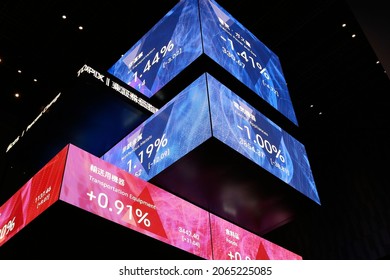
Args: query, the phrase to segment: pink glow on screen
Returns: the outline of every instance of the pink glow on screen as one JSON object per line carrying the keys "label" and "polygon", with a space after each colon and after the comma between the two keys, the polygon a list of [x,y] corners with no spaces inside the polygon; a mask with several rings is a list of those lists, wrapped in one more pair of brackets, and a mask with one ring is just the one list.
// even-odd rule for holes
{"label": "pink glow on screen", "polygon": [[215,260],[292,260],[301,260],[302,257],[288,250],[273,243],[231,223],[212,214],[210,214],[211,228],[211,232],[213,239],[213,255]]}
{"label": "pink glow on screen", "polygon": [[211,259],[211,245],[209,225],[209,216],[208,212],[189,203],[163,190],[120,169],[109,163],[74,146],[70,145],[67,164],[64,176],[60,199],[61,200],[114,222],[206,259]]}
{"label": "pink glow on screen", "polygon": [[64,148],[24,185],[5,203],[0,208],[0,246],[3,244],[54,203],[58,200],[59,194],[65,163],[67,151],[67,148]]}

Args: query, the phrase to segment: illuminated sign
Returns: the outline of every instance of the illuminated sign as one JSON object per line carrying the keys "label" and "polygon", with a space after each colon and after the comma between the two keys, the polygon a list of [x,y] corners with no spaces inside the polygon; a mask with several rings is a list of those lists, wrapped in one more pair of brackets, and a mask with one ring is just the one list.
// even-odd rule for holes
{"label": "illuminated sign", "polygon": [[[231,223],[212,214],[210,214],[211,232],[213,239],[213,256],[214,260],[302,260],[302,257],[284,248],[273,243]],[[264,271],[264,276],[267,271]]]}
{"label": "illuminated sign", "polygon": [[65,163],[67,149],[64,149],[53,158],[5,203],[0,208],[0,246],[2,245],[50,206],[58,200]]}
{"label": "illuminated sign", "polygon": [[280,63],[279,58],[250,32],[213,0],[187,0],[180,2],[168,13],[111,67],[108,72],[148,97],[151,97],[182,71],[203,54],[211,59],[221,66],[255,93],[295,124],[298,125]]}
{"label": "illuminated sign", "polygon": [[153,113],[155,113],[158,109],[135,94],[117,83],[117,82],[113,81],[108,77],[105,76],[91,67],[87,65],[83,65],[79,70],[77,74],[78,77],[85,72],[91,75],[96,79],[100,81],[105,85],[120,93],[120,94],[124,96],[131,101],[139,105],[144,108]]}
{"label": "illuminated sign", "polygon": [[67,165],[64,176],[60,199],[61,200],[121,225],[206,259],[211,259],[211,247],[209,223],[209,213],[198,207],[124,171],[70,144]]}
{"label": "illuminated sign", "polygon": [[147,181],[209,139],[213,137],[219,140],[319,204],[320,202],[304,145],[298,141],[210,75],[205,73],[195,81],[111,149],[103,155],[103,159]]}

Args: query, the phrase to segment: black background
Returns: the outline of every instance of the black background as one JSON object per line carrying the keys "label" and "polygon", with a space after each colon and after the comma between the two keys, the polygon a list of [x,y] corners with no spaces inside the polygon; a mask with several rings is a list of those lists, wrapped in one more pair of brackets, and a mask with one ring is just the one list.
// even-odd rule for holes
{"label": "black background", "polygon": [[[388,9],[375,0],[368,4],[354,1],[262,1],[253,6],[253,1],[220,0],[219,4],[223,7],[279,56],[299,123],[299,140],[305,144],[321,200],[322,206],[301,215],[291,222],[265,235],[264,237],[301,255],[306,259],[388,259],[390,254],[390,203],[387,161],[389,154],[387,137],[389,125],[387,96],[389,92],[389,45]],[[85,92],[79,90],[76,73],[85,63],[104,72],[175,5],[176,1],[150,1],[126,2],[112,1],[102,4],[92,1],[46,1],[7,0],[0,3],[0,127],[1,131],[0,144],[0,202],[3,203],[68,142],[72,142],[97,155],[110,147],[110,139],[121,139],[123,131],[110,136],[106,133],[115,131],[111,124],[127,114],[134,116],[123,127],[132,127],[148,116],[147,112],[135,110],[121,97],[106,99],[104,90]],[[136,259],[179,259],[196,257],[151,239],[59,202],[0,248],[0,258],[61,258]],[[61,101],[45,114],[7,154],[6,148],[39,114],[43,109],[61,91]],[[20,98],[13,97],[16,91],[21,94]],[[66,21],[61,18],[62,14],[68,15]],[[137,242],[143,249],[135,249]],[[47,241],[47,250],[41,243]],[[92,112],[99,112],[98,119]],[[101,254],[94,253],[97,247]]]}

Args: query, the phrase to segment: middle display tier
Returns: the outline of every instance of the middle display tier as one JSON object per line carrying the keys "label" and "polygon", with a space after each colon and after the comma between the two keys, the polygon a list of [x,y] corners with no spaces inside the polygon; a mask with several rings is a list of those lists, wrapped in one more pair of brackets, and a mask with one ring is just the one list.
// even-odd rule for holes
{"label": "middle display tier", "polygon": [[297,140],[209,74],[205,73],[196,80],[103,155],[103,159],[130,173],[165,189],[207,210],[260,235],[268,232],[290,221],[301,209],[321,204],[304,145]]}

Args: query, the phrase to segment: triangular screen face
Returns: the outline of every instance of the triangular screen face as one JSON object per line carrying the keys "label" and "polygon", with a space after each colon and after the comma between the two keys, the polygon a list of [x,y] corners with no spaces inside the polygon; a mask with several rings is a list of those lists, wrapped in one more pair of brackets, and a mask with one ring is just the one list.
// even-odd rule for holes
{"label": "triangular screen face", "polygon": [[296,125],[298,124],[288,90],[279,59],[274,53],[226,11],[213,0],[186,0],[180,2],[170,11],[147,33],[116,62],[109,68],[108,72],[142,94],[150,98],[172,80],[203,54],[219,65],[239,81]]}
{"label": "triangular screen face", "polygon": [[138,91],[147,97],[151,97],[202,54],[199,14],[197,0],[190,0],[188,1],[181,1],[170,11],[147,33],[116,62],[108,71],[111,74]]}
{"label": "triangular screen face", "polygon": [[202,75],[174,98],[167,103],[159,110],[121,140],[103,155],[102,159],[113,164],[142,179],[148,181],[208,139],[212,136],[205,75]]}

